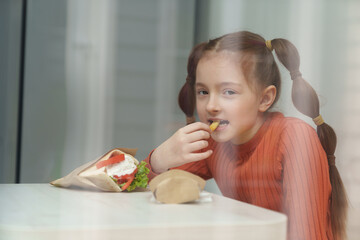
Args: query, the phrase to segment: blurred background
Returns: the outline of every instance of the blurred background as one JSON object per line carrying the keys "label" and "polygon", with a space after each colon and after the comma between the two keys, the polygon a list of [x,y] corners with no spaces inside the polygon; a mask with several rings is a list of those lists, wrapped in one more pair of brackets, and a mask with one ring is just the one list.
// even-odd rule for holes
{"label": "blurred background", "polygon": [[[112,148],[119,147],[138,148],[137,159],[142,160],[153,149],[185,124],[185,118],[177,104],[177,94],[185,80],[187,57],[194,44],[234,31],[247,30],[260,34],[266,39],[285,38],[293,42],[298,49],[301,57],[301,71],[305,79],[311,83],[320,96],[321,112],[326,122],[333,126],[338,135],[337,164],[349,195],[350,203],[348,234],[350,239],[360,239],[360,93],[360,0],[304,0],[300,1],[282,0],[63,0],[0,0],[0,183],[46,183],[68,173],[77,166],[97,158]],[[291,101],[291,81],[288,72],[280,65],[283,78],[282,95],[275,109],[287,115],[302,118],[314,127],[311,120],[296,112]],[[221,194],[212,180],[207,183],[207,190]]]}

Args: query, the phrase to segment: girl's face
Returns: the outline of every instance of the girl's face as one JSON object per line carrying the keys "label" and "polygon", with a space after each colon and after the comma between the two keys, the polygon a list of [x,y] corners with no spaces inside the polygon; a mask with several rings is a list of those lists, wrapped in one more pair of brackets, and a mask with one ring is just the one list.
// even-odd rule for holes
{"label": "girl's face", "polygon": [[198,115],[201,122],[211,124],[212,121],[220,121],[220,125],[212,134],[212,138],[218,142],[225,142],[229,141],[235,144],[243,144],[250,140],[261,126],[263,122],[263,111],[260,110],[261,100],[260,94],[256,93],[249,87],[239,63],[232,58],[229,54],[223,53],[217,53],[203,58],[199,61],[196,72],[196,82],[195,86],[196,96],[196,106]]}

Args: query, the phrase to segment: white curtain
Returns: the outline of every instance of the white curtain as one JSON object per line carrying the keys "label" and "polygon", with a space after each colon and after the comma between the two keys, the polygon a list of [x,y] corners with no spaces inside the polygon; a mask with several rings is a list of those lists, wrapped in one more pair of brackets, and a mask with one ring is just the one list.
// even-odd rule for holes
{"label": "white curtain", "polygon": [[114,101],[108,101],[108,96],[113,96],[114,68],[114,61],[112,57],[111,51],[114,46],[114,31],[115,27],[114,16],[114,10],[116,5],[116,1],[110,0],[103,1],[91,0],[80,0],[74,1],[68,0],[67,5],[66,52],[65,58],[66,66],[66,99],[67,103],[66,134],[63,166],[63,172],[67,172],[74,167],[73,160],[77,159],[85,161],[89,161],[96,156],[101,154],[112,139],[113,123],[112,125]]}

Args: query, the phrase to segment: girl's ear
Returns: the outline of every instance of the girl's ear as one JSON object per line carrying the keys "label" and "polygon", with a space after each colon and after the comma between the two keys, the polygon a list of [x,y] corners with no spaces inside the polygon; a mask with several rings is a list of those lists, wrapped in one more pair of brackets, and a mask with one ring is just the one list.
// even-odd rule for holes
{"label": "girl's ear", "polygon": [[259,110],[260,112],[264,112],[268,110],[270,108],[274,101],[276,96],[276,87],[273,85],[271,85],[267,87],[263,90],[261,97],[259,106]]}

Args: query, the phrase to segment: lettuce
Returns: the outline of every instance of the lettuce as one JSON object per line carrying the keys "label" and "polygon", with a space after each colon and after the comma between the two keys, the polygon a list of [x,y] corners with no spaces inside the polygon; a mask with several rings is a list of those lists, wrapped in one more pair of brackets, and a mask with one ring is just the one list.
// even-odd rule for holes
{"label": "lettuce", "polygon": [[137,167],[138,169],[137,173],[135,174],[135,178],[131,184],[126,190],[130,192],[139,187],[140,188],[146,188],[149,180],[147,175],[149,174],[150,170],[146,167],[146,163],[145,161],[141,161],[138,165]]}

